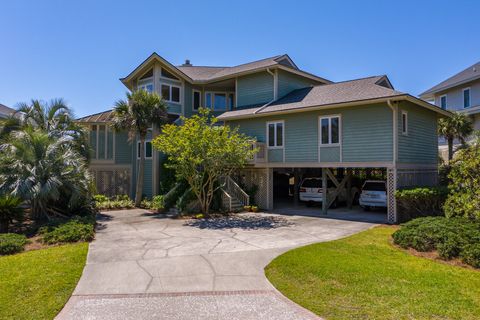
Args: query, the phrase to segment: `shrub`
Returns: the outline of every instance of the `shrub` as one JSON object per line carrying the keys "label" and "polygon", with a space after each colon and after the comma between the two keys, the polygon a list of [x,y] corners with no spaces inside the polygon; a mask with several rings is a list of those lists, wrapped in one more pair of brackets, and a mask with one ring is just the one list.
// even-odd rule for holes
{"label": "shrub", "polygon": [[469,264],[474,265],[470,262],[475,260],[475,249],[469,249],[468,258],[465,258],[467,248],[473,245],[476,246],[480,245],[480,223],[463,217],[448,218],[442,217],[426,217],[422,218],[418,218],[406,223],[398,230],[393,235],[394,243],[404,248],[412,248],[418,251],[425,252],[437,250],[440,257],[445,260],[460,257]]}
{"label": "shrub", "polygon": [[162,195],[155,195],[152,200],[151,209],[158,210],[163,209],[164,207],[164,196]]}
{"label": "shrub", "polygon": [[94,195],[94,197],[93,197],[96,203],[97,202],[104,202],[109,201],[109,198],[107,196],[100,194],[96,194],[98,195]]}
{"label": "shrub", "polygon": [[117,195],[111,198],[109,198],[103,195],[95,195],[94,197],[95,201],[95,205],[96,209],[100,210],[117,209],[125,209],[134,208],[134,202],[127,196],[129,195]]}
{"label": "shrub", "polygon": [[49,244],[68,243],[82,241],[89,241],[93,240],[94,236],[94,223],[91,218],[84,218],[76,217],[64,223],[58,223],[58,225],[48,226],[40,228],[39,233],[41,236],[42,242]]}
{"label": "shrub", "polygon": [[463,262],[472,266],[476,268],[480,268],[480,243],[475,243],[477,244],[472,244],[465,247],[461,254],[461,257]]}
{"label": "shrub", "polygon": [[5,234],[0,234],[0,255],[5,255],[17,253],[23,251],[25,246],[28,242],[26,236],[18,234],[11,233],[7,233]]}
{"label": "shrub", "polygon": [[0,233],[4,233],[8,232],[8,228],[10,223],[14,220],[19,220],[23,218],[24,209],[20,207],[21,203],[21,199],[16,197],[12,197],[8,195],[0,196]]}
{"label": "shrub", "polygon": [[454,160],[451,165],[451,169],[448,177],[451,181],[449,186],[450,194],[447,199],[444,206],[446,217],[461,216],[480,220],[480,145],[477,141],[472,145],[458,151]]}
{"label": "shrub", "polygon": [[408,221],[415,218],[429,216],[434,216],[443,215],[443,206],[448,195],[448,188],[444,187],[423,187],[419,188],[407,189],[398,190],[395,194],[398,208],[399,220],[402,222]]}

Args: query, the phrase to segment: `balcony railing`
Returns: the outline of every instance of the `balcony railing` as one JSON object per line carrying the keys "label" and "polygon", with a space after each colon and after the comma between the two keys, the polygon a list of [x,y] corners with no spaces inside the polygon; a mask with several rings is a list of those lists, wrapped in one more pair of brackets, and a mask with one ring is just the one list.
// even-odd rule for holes
{"label": "balcony railing", "polygon": [[265,143],[262,142],[252,141],[251,147],[252,149],[257,148],[258,150],[249,161],[249,164],[263,163],[267,162],[268,158],[267,148]]}

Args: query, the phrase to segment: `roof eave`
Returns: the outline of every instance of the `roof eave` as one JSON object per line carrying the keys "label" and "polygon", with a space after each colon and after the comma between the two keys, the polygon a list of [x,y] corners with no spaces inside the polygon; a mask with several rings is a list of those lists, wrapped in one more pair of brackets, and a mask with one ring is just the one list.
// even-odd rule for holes
{"label": "roof eave", "polygon": [[459,81],[450,85],[445,86],[435,89],[434,90],[435,86],[427,90],[419,95],[422,99],[426,99],[433,98],[436,93],[439,93],[443,91],[451,89],[476,80],[480,79],[480,73],[478,76]]}
{"label": "roof eave", "polygon": [[[412,96],[408,94],[401,94],[399,95],[391,96],[372,99],[360,100],[348,102],[332,104],[321,105],[315,106],[309,106],[301,108],[277,111],[265,113],[254,113],[237,116],[226,116],[222,117],[222,115],[218,116],[218,119],[224,121],[234,120],[238,120],[275,115],[303,112],[315,111],[323,109],[333,109],[374,103],[378,103],[385,102],[389,100],[406,100],[416,104],[418,104],[430,110],[438,113],[442,115],[442,116],[451,117],[452,113],[446,110],[440,108],[427,102]],[[254,111],[252,108],[252,112]]]}

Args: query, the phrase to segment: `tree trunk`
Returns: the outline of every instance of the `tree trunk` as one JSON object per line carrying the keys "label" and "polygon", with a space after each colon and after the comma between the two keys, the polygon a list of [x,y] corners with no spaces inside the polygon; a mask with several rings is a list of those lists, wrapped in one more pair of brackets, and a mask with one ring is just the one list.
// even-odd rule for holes
{"label": "tree trunk", "polygon": [[450,162],[452,160],[453,156],[453,139],[454,138],[450,137],[446,140],[448,140],[448,162]]}
{"label": "tree trunk", "polygon": [[144,174],[145,152],[145,137],[141,137],[140,140],[140,157],[137,176],[136,190],[135,197],[135,206],[138,207],[140,206],[142,199],[143,188],[144,178]]}

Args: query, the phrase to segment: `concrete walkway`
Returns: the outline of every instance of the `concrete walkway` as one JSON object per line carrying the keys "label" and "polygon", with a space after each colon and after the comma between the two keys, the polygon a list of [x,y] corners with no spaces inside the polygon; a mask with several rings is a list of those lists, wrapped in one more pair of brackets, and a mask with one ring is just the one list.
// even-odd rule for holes
{"label": "concrete walkway", "polygon": [[311,243],[338,239],[369,228],[374,224],[369,223],[297,216],[286,216],[275,214],[242,214],[229,218],[210,220],[186,220],[162,218],[142,210],[130,210],[105,212],[100,218],[100,225],[95,241],[90,244],[86,267],[72,297],[57,318],[62,319],[279,319],[316,319],[314,315],[285,298],[264,277],[264,267],[275,257],[289,249]]}

